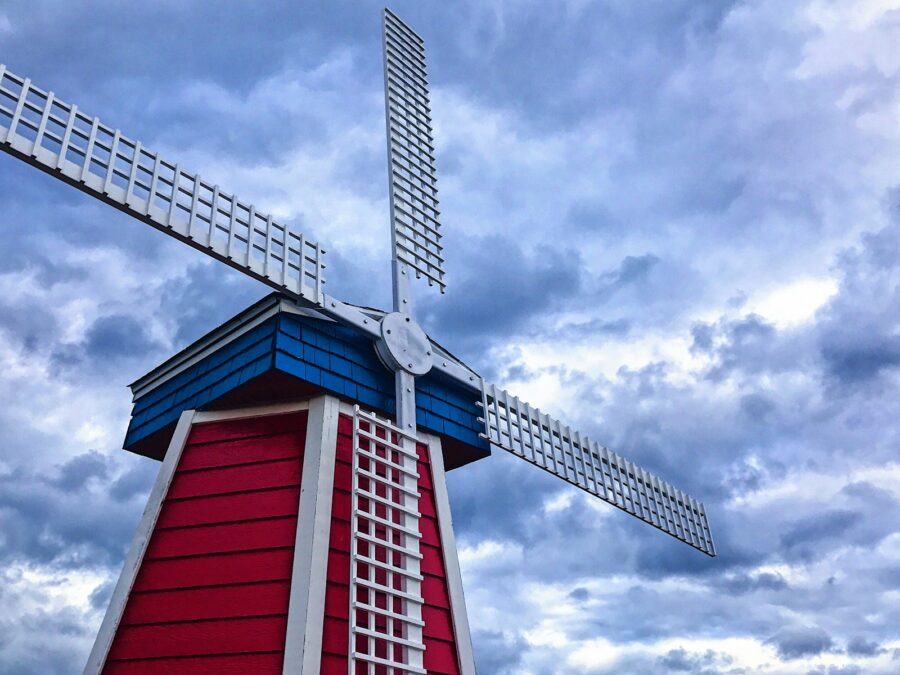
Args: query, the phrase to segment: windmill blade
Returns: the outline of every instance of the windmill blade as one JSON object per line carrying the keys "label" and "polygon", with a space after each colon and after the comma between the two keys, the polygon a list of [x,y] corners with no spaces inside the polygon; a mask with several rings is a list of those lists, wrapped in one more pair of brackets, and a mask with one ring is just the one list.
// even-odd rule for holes
{"label": "windmill blade", "polygon": [[151,151],[77,108],[34,86],[29,79],[11,73],[0,64],[0,149],[5,151],[197,249],[306,304],[325,305],[323,248],[230,194]]}
{"label": "windmill blade", "polygon": [[689,496],[611,451],[493,385],[484,382],[482,403],[487,440],[493,445],[526,460],[609,503],[712,557],[716,554],[704,506]]}
{"label": "windmill blade", "polygon": [[383,16],[383,41],[386,121],[388,145],[389,185],[394,260],[406,265],[415,270],[417,277],[426,277],[430,285],[437,285],[445,291],[443,249],[440,230],[433,134],[423,38],[389,10],[385,8]]}

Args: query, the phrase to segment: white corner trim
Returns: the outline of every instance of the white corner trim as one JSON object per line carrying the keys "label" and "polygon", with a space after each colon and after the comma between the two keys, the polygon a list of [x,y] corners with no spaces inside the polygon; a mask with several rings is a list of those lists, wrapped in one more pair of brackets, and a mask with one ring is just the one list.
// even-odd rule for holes
{"label": "white corner trim", "polygon": [[337,398],[326,395],[309,400],[309,407],[291,584],[283,671],[284,675],[318,675],[321,663],[327,570],[332,508],[338,422],[341,407]]}
{"label": "white corner trim", "polygon": [[83,672],[86,675],[99,675],[104,668],[108,653],[122,617],[129,596],[157,521],[163,501],[168,491],[187,439],[195,416],[195,410],[186,410],[181,414],[140,521],[94,644]]}
{"label": "white corner trim", "polygon": [[453,529],[449,498],[446,485],[444,463],[440,438],[433,435],[420,433],[420,437],[427,443],[429,454],[436,511],[444,559],[447,583],[461,675],[476,675],[475,663],[456,544]]}
{"label": "white corner trim", "polygon": [[310,400],[291,402],[222,410],[199,411],[195,413],[194,424],[229,420],[247,417],[258,417],[270,415],[277,415],[310,409]]}

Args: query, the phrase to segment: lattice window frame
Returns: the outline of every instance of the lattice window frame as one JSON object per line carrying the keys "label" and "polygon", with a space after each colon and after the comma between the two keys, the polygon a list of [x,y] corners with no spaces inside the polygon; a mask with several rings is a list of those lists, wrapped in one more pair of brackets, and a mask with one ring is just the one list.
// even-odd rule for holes
{"label": "lattice window frame", "polygon": [[354,405],[350,562],[349,675],[401,675],[424,674],[424,629],[420,541],[417,438],[387,421]]}

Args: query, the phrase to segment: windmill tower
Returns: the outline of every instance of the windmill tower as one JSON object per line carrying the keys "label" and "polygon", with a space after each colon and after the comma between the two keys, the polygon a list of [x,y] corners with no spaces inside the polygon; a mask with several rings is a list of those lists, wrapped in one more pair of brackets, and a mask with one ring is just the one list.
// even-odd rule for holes
{"label": "windmill tower", "polygon": [[393,311],[359,308],[324,292],[324,249],[303,235],[121,133],[0,66],[0,149],[275,289],[272,293],[133,383],[134,406],[124,448],[162,461],[159,473],[84,673],[474,673],[474,663],[444,473],[490,455],[492,449],[507,451],[711,556],[716,554],[703,504],[564,424],[484,380],[424,332],[414,319],[410,286],[413,274],[444,291],[445,285],[428,88],[423,40],[388,9],[382,16],[392,244]]}

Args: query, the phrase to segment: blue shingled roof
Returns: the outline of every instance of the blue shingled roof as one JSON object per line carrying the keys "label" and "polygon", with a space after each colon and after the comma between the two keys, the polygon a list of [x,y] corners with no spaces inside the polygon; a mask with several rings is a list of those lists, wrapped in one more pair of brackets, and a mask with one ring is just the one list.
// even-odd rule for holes
{"label": "blue shingled roof", "polygon": [[[391,415],[395,413],[394,385],[393,376],[378,360],[370,339],[352,329],[327,320],[280,311],[229,342],[207,351],[206,356],[171,376],[156,387],[143,387],[136,398],[124,446],[128,450],[153,434],[173,424],[185,409],[201,409],[259,376],[275,371],[311,384],[372,409]],[[488,444],[478,436],[484,427],[477,419],[480,413],[476,395],[435,371],[417,379],[417,424],[424,429],[489,453]]]}

